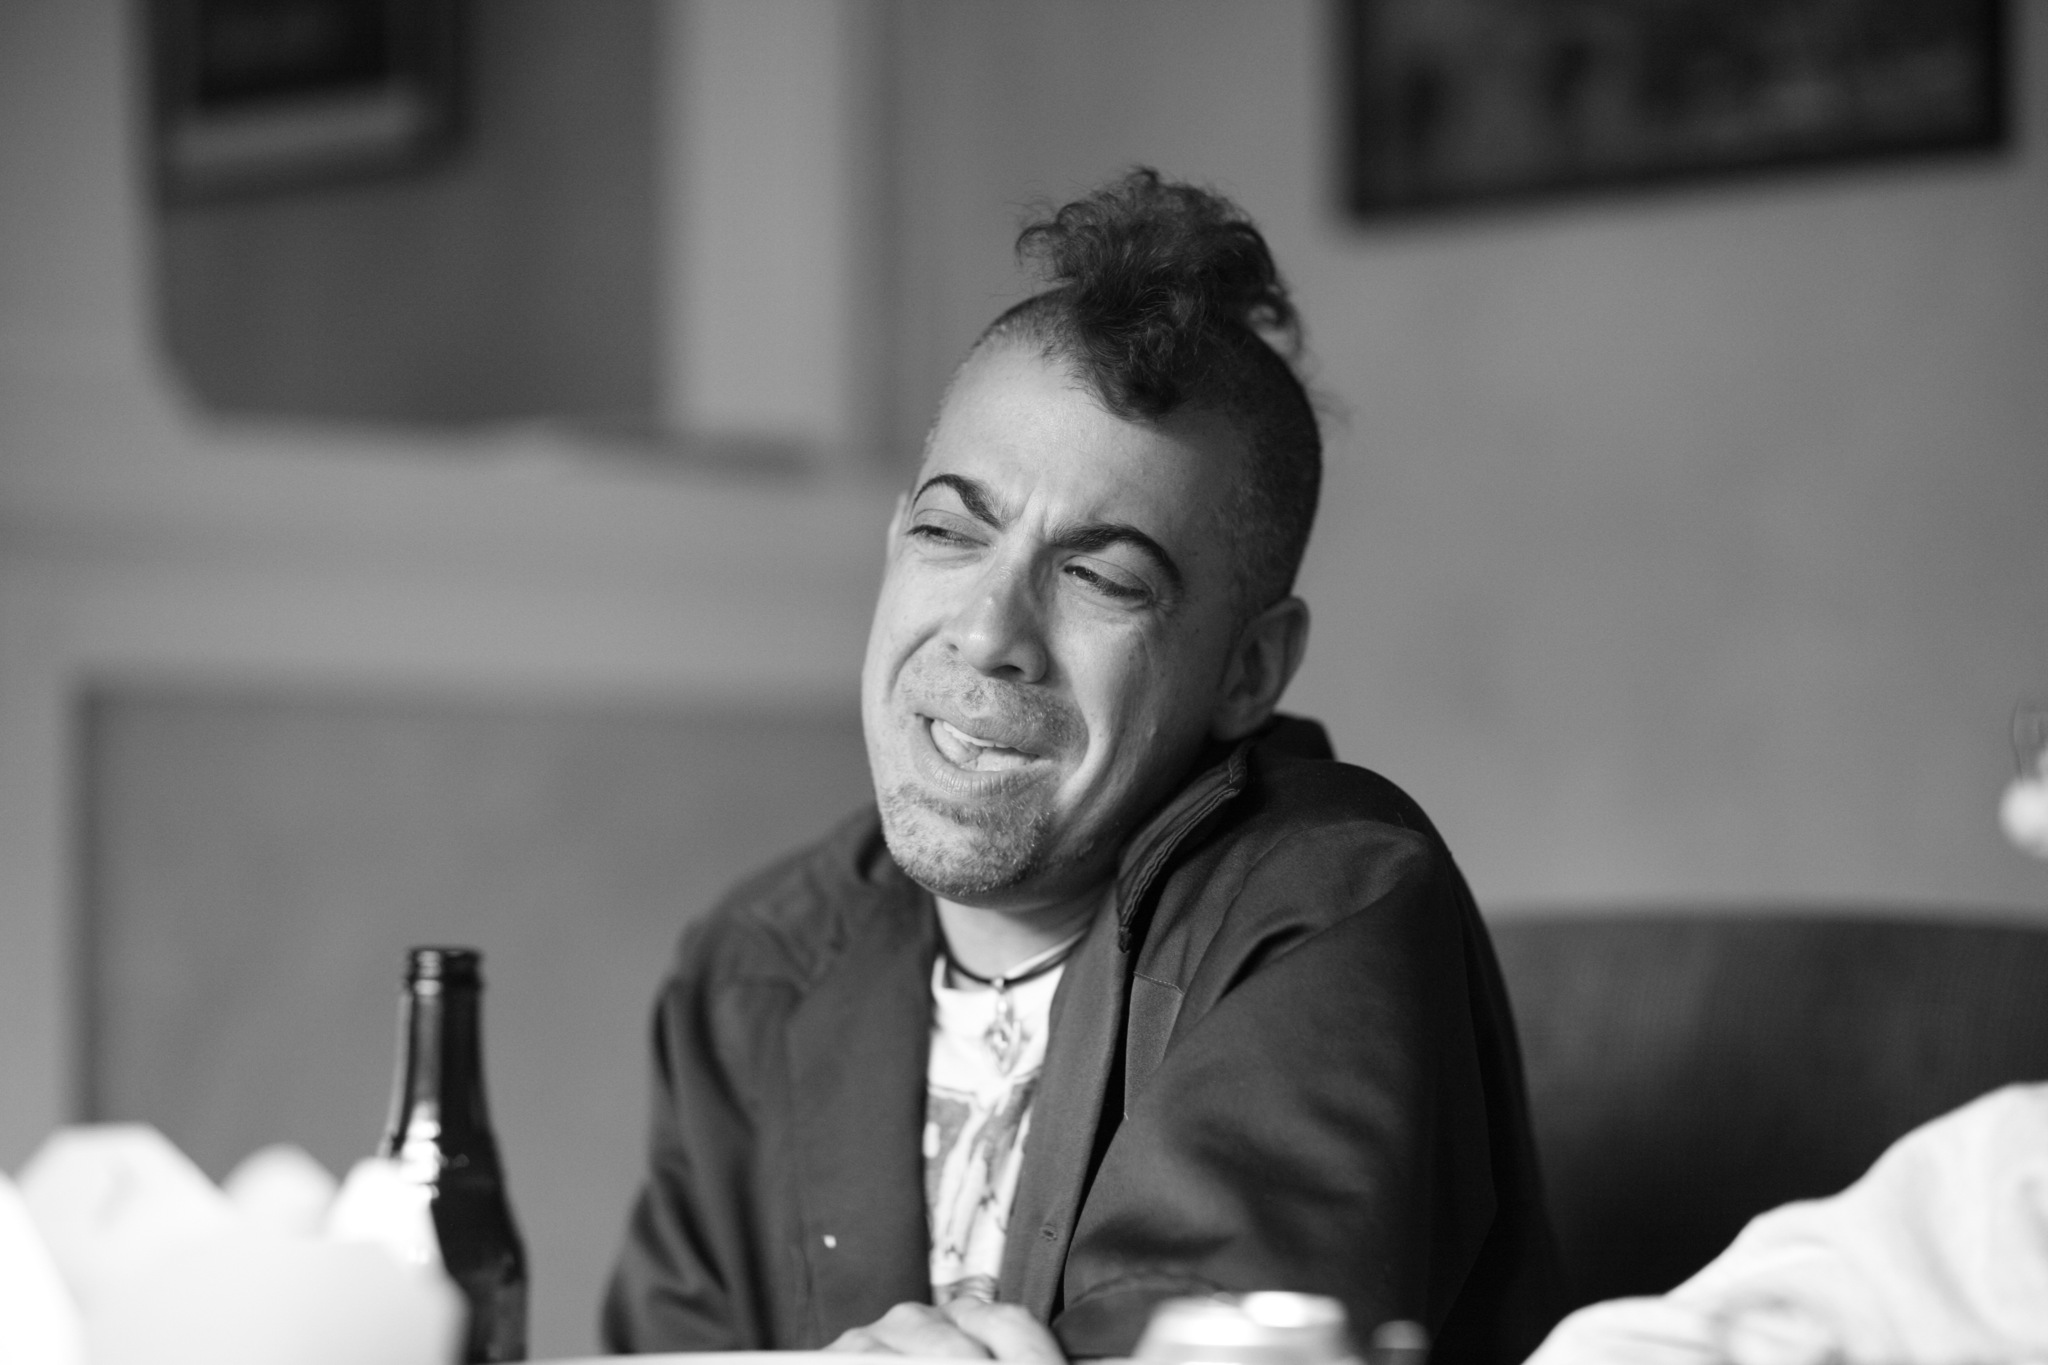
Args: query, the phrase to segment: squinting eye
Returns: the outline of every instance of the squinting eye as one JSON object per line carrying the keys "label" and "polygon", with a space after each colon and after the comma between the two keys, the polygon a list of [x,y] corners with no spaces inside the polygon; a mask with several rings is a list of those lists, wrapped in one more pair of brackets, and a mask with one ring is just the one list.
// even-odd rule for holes
{"label": "squinting eye", "polygon": [[906,532],[909,537],[935,546],[963,548],[979,543],[970,536],[946,525],[928,522],[922,522],[911,525]]}
{"label": "squinting eye", "polygon": [[1119,602],[1136,602],[1147,598],[1151,595],[1146,590],[1109,577],[1083,564],[1071,563],[1064,567],[1068,575],[1081,581],[1094,591]]}

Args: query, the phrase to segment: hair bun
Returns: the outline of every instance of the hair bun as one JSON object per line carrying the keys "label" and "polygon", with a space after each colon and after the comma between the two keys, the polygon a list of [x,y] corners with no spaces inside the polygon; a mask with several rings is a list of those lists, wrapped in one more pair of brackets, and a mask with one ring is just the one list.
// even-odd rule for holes
{"label": "hair bun", "polygon": [[1158,414],[1171,409],[1200,381],[1201,357],[1221,343],[1231,350],[1234,336],[1267,337],[1292,356],[1300,345],[1300,322],[1264,239],[1245,214],[1227,199],[1190,185],[1164,182],[1154,169],[1144,167],[1026,227],[1017,241],[1018,256],[1037,265],[1065,301],[1074,330],[1100,370],[1124,376],[1125,397],[1138,409]]}

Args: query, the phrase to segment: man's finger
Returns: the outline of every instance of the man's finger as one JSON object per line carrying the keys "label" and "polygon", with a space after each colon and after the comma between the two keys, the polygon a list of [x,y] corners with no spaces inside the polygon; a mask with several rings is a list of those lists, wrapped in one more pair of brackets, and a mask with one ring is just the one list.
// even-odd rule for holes
{"label": "man's finger", "polygon": [[985,1359],[990,1353],[979,1341],[956,1325],[937,1309],[927,1304],[903,1303],[896,1306],[869,1328],[870,1334],[889,1352],[912,1356]]}
{"label": "man's finger", "polygon": [[1048,1329],[1020,1305],[988,1302],[964,1296],[947,1304],[943,1313],[963,1332],[984,1346],[997,1360],[1022,1365],[1066,1365],[1064,1354]]}
{"label": "man's finger", "polygon": [[900,1303],[872,1325],[846,1330],[826,1350],[839,1353],[897,1354],[909,1356],[986,1359],[991,1351],[931,1305]]}
{"label": "man's finger", "polygon": [[824,1348],[826,1352],[841,1353],[870,1354],[883,1353],[884,1349],[866,1326],[847,1330]]}

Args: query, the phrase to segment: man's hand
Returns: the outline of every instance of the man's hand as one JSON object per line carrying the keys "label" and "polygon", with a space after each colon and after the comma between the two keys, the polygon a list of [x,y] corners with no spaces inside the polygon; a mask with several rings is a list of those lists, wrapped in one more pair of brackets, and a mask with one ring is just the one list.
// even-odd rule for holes
{"label": "man's hand", "polygon": [[1026,1365],[1065,1365],[1065,1357],[1048,1330],[1019,1305],[991,1303],[965,1296],[942,1307],[913,1303],[899,1303],[874,1324],[846,1331],[826,1349],[834,1352],[981,1359],[989,1358]]}

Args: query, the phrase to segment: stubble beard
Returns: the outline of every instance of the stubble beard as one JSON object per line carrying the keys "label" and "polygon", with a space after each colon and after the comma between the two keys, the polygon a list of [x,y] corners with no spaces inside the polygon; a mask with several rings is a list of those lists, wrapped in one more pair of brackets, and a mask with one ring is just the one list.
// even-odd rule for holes
{"label": "stubble beard", "polygon": [[999,803],[986,808],[966,806],[938,799],[907,782],[878,794],[884,837],[892,856],[908,877],[935,895],[950,900],[966,900],[1008,890],[1026,882],[1043,870],[1052,812],[1029,801]]}
{"label": "stubble beard", "polygon": [[[885,840],[897,864],[911,879],[943,899],[967,901],[1014,889],[1047,872],[1054,862],[1056,782],[1047,773],[1018,774],[975,800],[958,801],[929,788],[910,773],[899,772],[893,785],[876,787]],[[905,717],[935,709],[966,717],[1001,717],[1010,729],[1025,732],[1032,751],[1047,755],[1079,750],[1087,730],[1072,707],[1038,689],[991,679],[956,663],[921,653],[907,661],[893,685],[902,690]],[[890,766],[870,730],[870,763],[877,775]]]}

